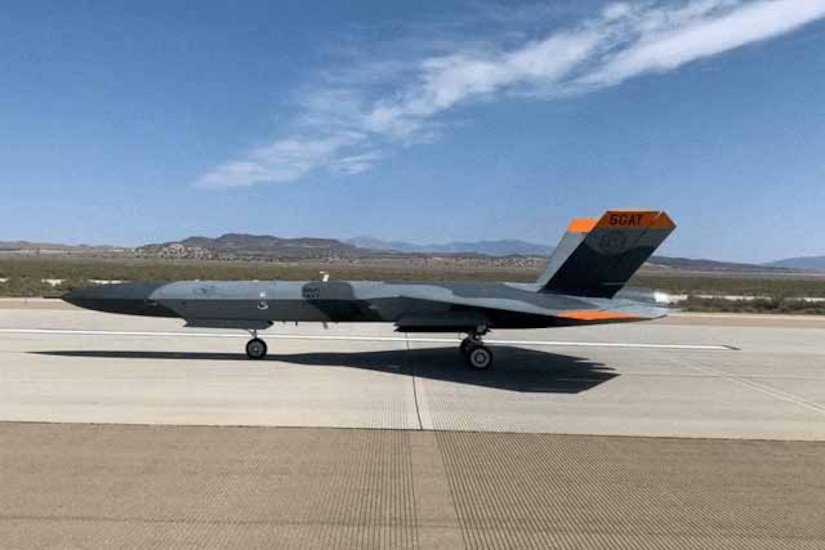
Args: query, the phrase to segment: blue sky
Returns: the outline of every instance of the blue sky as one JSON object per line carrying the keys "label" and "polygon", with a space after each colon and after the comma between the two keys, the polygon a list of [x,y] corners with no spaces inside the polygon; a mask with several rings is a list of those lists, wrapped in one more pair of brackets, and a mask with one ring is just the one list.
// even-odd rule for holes
{"label": "blue sky", "polygon": [[751,262],[825,251],[825,0],[626,2],[387,2],[378,0],[343,2],[208,2],[161,1],[51,2],[4,2],[0,36],[0,239],[124,244],[129,245],[230,232],[345,238],[360,235],[419,243],[508,238],[554,243],[572,216],[594,216],[609,207],[665,208],[680,225],[662,253]]}

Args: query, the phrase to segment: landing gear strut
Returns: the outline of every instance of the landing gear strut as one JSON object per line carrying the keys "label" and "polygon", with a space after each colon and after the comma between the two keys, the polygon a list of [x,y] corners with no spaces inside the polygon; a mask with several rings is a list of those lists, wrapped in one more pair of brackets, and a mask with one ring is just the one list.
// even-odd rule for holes
{"label": "landing gear strut", "polygon": [[470,367],[475,370],[485,370],[490,368],[493,363],[493,356],[492,351],[483,344],[482,337],[487,331],[486,327],[477,331],[469,333],[467,337],[460,344],[459,349]]}
{"label": "landing gear strut", "polygon": [[251,330],[249,331],[253,338],[246,343],[246,353],[248,358],[254,360],[265,359],[268,350],[265,342],[257,337],[257,330]]}

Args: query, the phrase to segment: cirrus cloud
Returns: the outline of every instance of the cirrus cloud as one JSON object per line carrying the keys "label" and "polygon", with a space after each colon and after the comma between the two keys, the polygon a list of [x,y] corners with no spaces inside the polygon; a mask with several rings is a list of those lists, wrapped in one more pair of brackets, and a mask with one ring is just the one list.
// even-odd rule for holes
{"label": "cirrus cloud", "polygon": [[285,183],[301,180],[316,171],[350,175],[365,172],[394,148],[432,141],[444,127],[443,116],[462,105],[505,98],[529,97],[549,100],[615,86],[637,76],[673,71],[689,63],[719,55],[744,46],[786,34],[825,17],[825,0],[690,0],[678,2],[616,2],[571,26],[549,29],[544,35],[504,45],[494,40],[438,41],[438,52],[408,59],[368,59],[347,71],[328,74],[328,84],[304,93],[290,133],[213,168],[198,179],[196,185],[208,187],[235,187],[266,183]]}

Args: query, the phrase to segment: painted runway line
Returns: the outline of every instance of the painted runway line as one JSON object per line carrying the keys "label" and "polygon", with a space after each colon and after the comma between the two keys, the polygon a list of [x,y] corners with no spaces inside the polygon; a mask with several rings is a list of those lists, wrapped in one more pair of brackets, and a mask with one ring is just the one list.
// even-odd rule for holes
{"label": "painted runway line", "polygon": [[[558,341],[484,339],[485,343],[491,345],[510,345],[527,346],[531,345],[565,347],[616,348],[641,349],[678,350],[729,351],[739,350],[733,346],[722,344],[662,344],[618,342]],[[24,329],[0,328],[0,334],[44,335],[91,336],[170,337],[221,338],[247,338],[248,336],[241,333],[153,331],[80,330],[66,329]],[[260,333],[261,337],[273,340],[305,340],[338,341],[395,342],[441,343],[454,344],[460,341],[460,337],[450,338],[390,336],[350,335],[345,336],[335,335],[316,335]]]}

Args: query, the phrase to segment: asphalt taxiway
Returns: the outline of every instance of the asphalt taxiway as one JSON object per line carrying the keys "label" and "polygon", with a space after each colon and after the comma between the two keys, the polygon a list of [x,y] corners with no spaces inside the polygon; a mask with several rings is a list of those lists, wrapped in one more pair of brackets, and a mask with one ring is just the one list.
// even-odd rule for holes
{"label": "asphalt taxiway", "polygon": [[825,321],[819,318],[679,315],[651,323],[533,331],[498,331],[488,338],[497,360],[491,372],[468,371],[457,350],[457,338],[440,335],[404,338],[386,325],[277,326],[267,332],[271,357],[258,363],[243,357],[243,332],[182,329],[180,321],[124,317],[83,311],[55,302],[5,300],[0,309],[0,548],[93,547],[262,547],[519,548],[662,547],[821,548],[825,543],[825,479]]}

